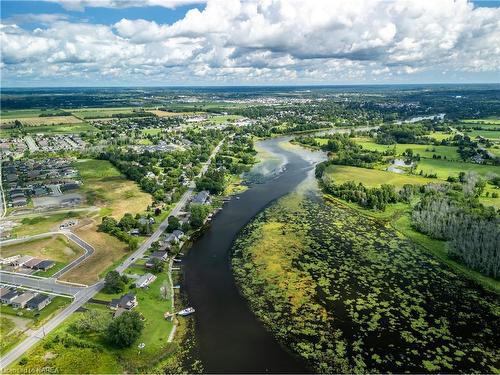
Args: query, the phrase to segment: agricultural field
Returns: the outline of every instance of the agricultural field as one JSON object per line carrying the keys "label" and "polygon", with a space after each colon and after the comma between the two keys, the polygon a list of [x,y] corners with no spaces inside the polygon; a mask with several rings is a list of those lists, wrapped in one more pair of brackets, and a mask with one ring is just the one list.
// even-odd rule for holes
{"label": "agricultural field", "polygon": [[15,118],[1,118],[0,123],[2,127],[6,127],[14,125],[15,120],[19,120],[24,127],[37,127],[47,125],[73,124],[77,124],[82,122],[80,119],[73,116],[50,116],[46,117],[37,117]]}
{"label": "agricultural field", "polygon": [[433,159],[421,159],[418,163],[415,173],[419,174],[421,170],[423,174],[436,174],[438,179],[442,179],[445,180],[449,176],[457,177],[461,171],[466,172],[475,172],[483,176],[487,176],[491,174],[495,174],[500,175],[500,167],[498,166],[477,164],[457,161],[453,161]]}
{"label": "agricultural field", "polygon": [[[90,124],[80,122],[75,124],[50,125],[44,126],[34,126],[26,127],[22,128],[22,134],[42,134],[49,135],[68,134],[72,134],[86,132],[92,132],[98,130]],[[2,134],[9,137],[14,136],[20,133],[20,129],[8,128],[2,130]]]}
{"label": "agricultural field", "polygon": [[220,115],[216,116],[211,116],[207,121],[207,122],[215,124],[221,124],[227,122],[232,122],[241,118],[242,118],[242,116],[234,115]]}
{"label": "agricultural field", "polygon": [[463,133],[471,138],[475,138],[480,136],[488,139],[495,140],[500,140],[500,130],[470,130]]}
{"label": "agricultural field", "polygon": [[355,138],[356,143],[360,144],[364,149],[382,152],[387,151],[396,150],[396,155],[401,155],[408,149],[412,149],[414,155],[418,154],[422,158],[433,158],[433,156],[440,156],[449,160],[459,160],[460,156],[457,151],[458,148],[453,146],[439,146],[416,144],[404,144],[386,145],[378,144],[367,138]]}
{"label": "agricultural field", "polygon": [[361,168],[349,166],[335,165],[330,165],[325,172],[327,177],[332,180],[335,184],[339,184],[350,181],[362,182],[365,186],[372,187],[378,187],[383,184],[390,184],[400,188],[406,184],[410,184],[423,185],[431,182],[434,180],[418,176],[394,173],[392,172]]}
{"label": "agricultural field", "polygon": [[469,123],[481,125],[500,125],[500,118],[494,117],[488,117],[490,118],[474,119],[464,119],[460,121],[464,123]]}
{"label": "agricultural field", "polygon": [[130,114],[135,111],[140,110],[140,108],[134,107],[125,107],[121,108],[90,108],[86,109],[72,110],[71,113],[75,116],[81,119],[93,119],[110,118],[114,115],[119,114]]}
{"label": "agricultural field", "polygon": [[496,295],[485,291],[472,282],[452,271],[422,249],[379,222],[335,202],[327,203],[320,198],[304,195],[292,194],[281,199],[259,214],[243,231],[234,244],[233,269],[242,292],[248,299],[253,310],[280,341],[305,360],[318,372],[366,373],[381,372],[497,372],[498,354],[495,350],[500,324],[500,306]]}

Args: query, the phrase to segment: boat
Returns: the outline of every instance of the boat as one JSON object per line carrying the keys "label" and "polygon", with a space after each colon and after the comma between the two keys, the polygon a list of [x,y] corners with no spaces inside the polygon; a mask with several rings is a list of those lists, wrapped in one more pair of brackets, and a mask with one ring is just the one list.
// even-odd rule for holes
{"label": "boat", "polygon": [[196,310],[192,307],[188,307],[188,308],[182,310],[178,312],[178,315],[183,316],[187,316],[194,313],[195,311]]}

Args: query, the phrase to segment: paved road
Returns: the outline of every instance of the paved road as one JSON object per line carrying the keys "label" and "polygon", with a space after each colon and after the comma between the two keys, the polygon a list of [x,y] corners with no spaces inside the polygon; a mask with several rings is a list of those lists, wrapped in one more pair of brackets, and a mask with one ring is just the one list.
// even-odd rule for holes
{"label": "paved road", "polygon": [[3,356],[0,360],[0,368],[3,369],[13,362],[41,340],[51,331],[64,321],[68,317],[84,304],[95,294],[102,288],[102,283],[98,283],[91,287],[86,288],[76,295],[73,303],[56,315],[39,329],[30,333],[29,337],[24,340],[12,350]]}
{"label": "paved road", "polygon": [[[168,226],[168,218],[166,218],[159,226],[157,230],[131,255],[120,265],[115,269],[120,273],[122,273],[138,259],[143,257],[145,253],[155,241],[157,241]],[[175,206],[170,213],[170,216],[178,216],[189,201],[193,195],[195,187],[195,182],[191,181],[187,191],[183,194]],[[207,162],[205,162],[197,177],[199,177],[206,173],[211,162],[220,149],[224,141],[223,139],[213,151]]]}
{"label": "paved road", "polygon": [[[103,287],[104,283],[101,281],[93,285],[82,289],[75,294],[75,298],[72,304],[56,315],[39,329],[0,359],[0,369],[4,369],[21,356],[38,342],[47,334],[55,328],[74,312],[84,305],[90,299]],[[137,258],[142,257],[149,248],[152,243],[156,241],[168,226],[168,218],[163,221],[155,232],[130,256],[119,266],[115,269],[121,273],[134,262]],[[183,195],[171,212],[171,215],[178,215],[192,196],[196,184],[192,181],[188,189]],[[198,176],[203,175],[207,170],[211,162],[220,149],[224,141],[223,139],[214,150],[209,159],[203,166]]]}
{"label": "paved road", "polygon": [[31,289],[63,295],[69,296],[73,297],[84,289],[86,287],[63,283],[58,283],[56,279],[50,278],[35,277],[30,275],[25,275],[18,273],[0,271],[0,283],[16,286],[20,286]]}

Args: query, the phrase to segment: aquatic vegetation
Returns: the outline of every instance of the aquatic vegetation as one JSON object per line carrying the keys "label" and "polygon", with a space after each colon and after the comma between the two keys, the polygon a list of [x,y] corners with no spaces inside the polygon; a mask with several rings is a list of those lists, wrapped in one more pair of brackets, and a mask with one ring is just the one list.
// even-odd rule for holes
{"label": "aquatic vegetation", "polygon": [[497,372],[500,355],[498,342],[500,322],[500,305],[498,296],[487,292],[472,282],[455,274],[449,269],[392,230],[379,223],[335,202],[327,203],[313,195],[292,194],[281,199],[259,214],[242,232],[234,244],[233,269],[242,292],[248,299],[254,311],[284,345],[306,360],[316,372]]}

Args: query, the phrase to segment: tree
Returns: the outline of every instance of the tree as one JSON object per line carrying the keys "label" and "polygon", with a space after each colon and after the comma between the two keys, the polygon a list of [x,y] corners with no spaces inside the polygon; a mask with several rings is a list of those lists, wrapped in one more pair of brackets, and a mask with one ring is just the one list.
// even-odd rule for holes
{"label": "tree", "polygon": [[202,226],[210,210],[210,207],[205,205],[199,204],[191,204],[190,207],[190,223],[193,228],[198,228]]}
{"label": "tree", "polygon": [[127,311],[113,320],[109,325],[107,331],[107,337],[111,344],[119,348],[130,347],[140,335],[144,327],[144,324],[139,313],[134,311]]}
{"label": "tree", "polygon": [[112,294],[119,293],[123,291],[125,286],[123,279],[117,271],[111,271],[106,274],[104,288],[103,288],[106,293]]}
{"label": "tree", "polygon": [[104,311],[94,310],[91,309],[84,312],[71,326],[73,329],[79,333],[100,333],[106,331],[108,327],[111,322],[111,317],[109,313]]}
{"label": "tree", "polygon": [[169,216],[168,219],[168,226],[166,230],[168,232],[172,232],[180,228],[180,222],[178,218],[174,216]]}
{"label": "tree", "polygon": [[153,258],[152,261],[152,266],[151,268],[154,273],[158,273],[162,272],[164,267],[164,263],[159,259],[157,258]]}

